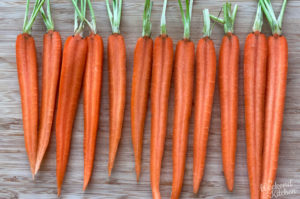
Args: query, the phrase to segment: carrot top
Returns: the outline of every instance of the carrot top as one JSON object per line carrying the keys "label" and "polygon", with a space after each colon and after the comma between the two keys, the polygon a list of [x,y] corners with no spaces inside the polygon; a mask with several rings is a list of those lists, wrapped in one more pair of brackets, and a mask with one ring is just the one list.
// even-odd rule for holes
{"label": "carrot top", "polygon": [[160,24],[161,29],[161,33],[159,34],[164,35],[168,34],[167,33],[166,26],[166,16],[165,16],[166,14],[167,0],[164,0],[163,9],[161,19],[161,26]]}
{"label": "carrot top", "polygon": [[90,30],[93,34],[96,34],[97,30],[96,29],[96,23],[94,11],[90,0],[86,0],[83,3],[86,5],[86,1],[87,1],[88,6],[89,6],[91,21],[88,21],[85,16],[85,14],[84,16],[78,7],[76,0],[72,0],[73,4],[75,8],[75,11],[81,20],[86,22]]}
{"label": "carrot top", "polygon": [[259,31],[260,33],[262,28],[263,22],[263,15],[260,3],[258,3],[257,11],[253,27],[252,30],[253,28],[253,32]]}
{"label": "carrot top", "polygon": [[106,0],[107,10],[111,25],[112,29],[112,33],[116,33],[118,34],[120,33],[120,29],[119,29],[121,18],[122,4],[122,0],[113,0],[112,3],[112,11],[111,11],[109,3],[109,0]]}
{"label": "carrot top", "polygon": [[259,0],[259,2],[268,21],[270,25],[272,30],[272,34],[274,35],[275,34],[281,35],[282,33],[282,25],[283,17],[285,10],[287,2],[287,0],[284,0],[282,6],[280,13],[277,19],[274,13],[270,0]]}
{"label": "carrot top", "polygon": [[223,25],[224,25],[224,30],[226,34],[229,33],[233,33],[234,29],[234,24],[238,7],[239,6],[235,5],[232,11],[231,8],[231,3],[227,2],[223,5],[224,20],[218,17],[211,15],[210,14],[211,19]]}
{"label": "carrot top", "polygon": [[151,13],[153,2],[149,0],[146,0],[145,2],[143,18],[143,30],[142,34],[143,38],[145,36],[150,37],[151,33],[152,24],[150,19],[151,17]]}
{"label": "carrot top", "polygon": [[30,0],[27,0],[26,7],[25,15],[24,19],[23,28],[23,33],[27,33],[29,34],[31,33],[31,29],[34,22],[38,13],[43,5],[45,1],[46,0],[36,0],[35,3],[32,13],[30,17],[31,18],[27,18],[29,17],[29,8]]}
{"label": "carrot top", "polygon": [[204,22],[203,31],[203,37],[210,37],[212,32],[212,30],[213,26],[211,29],[210,16],[209,11],[208,9],[204,9],[203,12],[203,18]]}
{"label": "carrot top", "polygon": [[42,6],[40,9],[40,12],[42,16],[44,22],[46,26],[48,31],[53,30],[54,30],[54,25],[51,14],[50,4],[50,0],[47,0],[46,2],[47,6],[46,14]]}
{"label": "carrot top", "polygon": [[186,12],[184,12],[182,5],[181,0],[178,0],[179,5],[181,14],[184,27],[184,34],[183,38],[186,39],[190,39],[190,28],[192,13],[193,0],[186,0]]}
{"label": "carrot top", "polygon": [[[72,0],[72,2],[74,6],[75,10],[74,17],[74,31],[75,35],[80,34],[81,34],[84,28],[85,17],[86,13],[86,0],[80,0],[80,11],[79,9],[77,3],[78,5],[78,0]],[[77,23],[80,22],[80,24]]]}

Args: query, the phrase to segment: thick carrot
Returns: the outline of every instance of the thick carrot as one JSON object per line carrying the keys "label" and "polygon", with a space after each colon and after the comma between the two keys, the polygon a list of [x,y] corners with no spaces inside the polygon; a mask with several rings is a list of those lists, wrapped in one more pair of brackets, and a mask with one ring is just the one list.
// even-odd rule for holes
{"label": "thick carrot", "polygon": [[257,14],[253,28],[253,32],[248,35],[245,43],[244,54],[244,84],[245,106],[246,137],[247,151],[247,158],[249,182],[251,197],[253,199],[259,198],[260,192],[261,169],[262,161],[263,138],[264,132],[264,116],[266,79],[267,59],[267,40],[265,35],[260,32],[263,21],[263,15],[260,4],[258,5]]}
{"label": "thick carrot", "polygon": [[109,149],[108,172],[110,177],[113,167],[119,144],[122,132],[122,128],[124,115],[126,94],[126,49],[124,39],[120,32],[119,28],[121,17],[122,4],[122,0],[114,1],[116,6],[113,6],[113,14],[111,11],[109,3],[109,0],[106,0],[107,9],[109,17],[111,24],[113,34],[109,36],[108,41],[108,58],[109,80],[110,121],[110,128]]}
{"label": "thick carrot", "polygon": [[225,3],[223,8],[224,16],[224,20],[212,16],[212,20],[213,19],[224,24],[225,35],[223,38],[220,50],[219,65],[219,77],[220,97],[221,119],[222,152],[223,164],[223,169],[226,182],[228,190],[232,192],[234,185],[235,158],[236,152],[237,124],[238,116],[238,81],[239,59],[239,41],[237,36],[233,34],[233,30],[234,22],[237,10],[237,6],[236,4],[231,14],[231,3]]}
{"label": "thick carrot", "polygon": [[144,127],[147,109],[148,100],[151,75],[152,55],[153,46],[153,42],[150,37],[151,33],[151,24],[150,20],[152,4],[151,0],[146,0],[145,4],[143,20],[143,32],[142,37],[139,38],[137,42],[134,54],[134,60],[133,73],[132,84],[131,107],[131,117],[132,139],[133,147],[135,156],[136,172],[137,182],[139,179],[141,168],[141,162],[143,139]]}
{"label": "thick carrot", "polygon": [[61,188],[67,166],[71,142],[71,138],[74,120],[76,115],[76,113],[82,82],[84,72],[85,68],[87,51],[87,41],[79,35],[83,28],[83,22],[81,21],[80,25],[76,29],[74,36],[69,36],[66,41],[64,46],[60,80],[59,85],[59,93],[57,109],[56,122],[56,172],[57,182],[58,196],[61,192]]}
{"label": "thick carrot", "polygon": [[40,120],[38,132],[38,140],[37,157],[35,169],[35,175],[39,169],[49,143],[54,115],[54,113],[56,98],[60,72],[61,62],[62,45],[61,38],[59,32],[54,31],[54,26],[51,18],[50,7],[50,0],[47,0],[47,16],[41,7],[41,12],[45,23],[47,27],[48,31],[44,36],[43,51],[43,60],[42,83],[42,96],[41,105]]}
{"label": "thick carrot", "polygon": [[262,184],[261,189],[260,199],[270,199],[272,196],[272,187],[275,181],[278,165],[280,141],[283,119],[286,85],[288,65],[288,46],[286,38],[281,33],[282,22],[287,1],[284,0],[279,18],[276,20],[270,1],[260,0],[263,10],[271,26],[273,35],[268,38],[268,56],[267,77],[266,94],[265,117],[265,132],[263,152],[262,177],[261,182]]}
{"label": "thick carrot", "polygon": [[161,35],[156,38],[154,43],[153,56],[152,76],[151,89],[151,114],[152,112],[151,121],[151,140],[150,163],[150,177],[152,190],[152,194],[154,199],[160,199],[161,197],[159,188],[160,180],[160,174],[164,149],[165,140],[167,127],[168,105],[171,82],[173,67],[173,42],[171,38],[167,35],[166,27],[165,12],[166,12],[167,0],[164,0],[164,4],[163,9],[161,23]]}
{"label": "thick carrot", "polygon": [[193,177],[193,189],[194,193],[198,192],[202,178],[204,173],[206,153],[207,144],[210,122],[213,103],[214,91],[215,87],[216,69],[216,55],[215,51],[214,42],[210,38],[211,33],[209,12],[207,8],[203,12],[204,19],[203,38],[199,40],[197,47],[196,56],[196,78],[195,99],[194,134],[194,154]]}
{"label": "thick carrot", "polygon": [[175,56],[174,73],[175,97],[174,119],[173,130],[173,176],[172,191],[171,198],[175,199],[179,198],[181,192],[184,176],[185,164],[188,141],[189,120],[190,120],[192,105],[193,90],[194,74],[194,45],[190,38],[190,25],[192,10],[193,1],[186,1],[186,13],[182,10],[181,0],[178,0],[184,25],[184,35],[183,39],[178,42],[176,48]]}
{"label": "thick carrot", "polygon": [[27,153],[32,174],[34,178],[36,160],[37,144],[38,118],[38,85],[37,64],[37,60],[35,44],[34,38],[30,34],[33,23],[38,13],[44,2],[36,0],[34,8],[33,13],[28,21],[29,3],[28,1],[27,3],[23,28],[23,33],[18,35],[16,41],[16,60],[20,90],[21,99],[22,107],[22,113],[24,134],[25,146]]}
{"label": "thick carrot", "polygon": [[100,107],[101,90],[102,80],[103,56],[103,43],[102,39],[100,35],[96,34],[96,24],[95,20],[94,13],[90,0],[88,0],[91,16],[92,23],[89,23],[91,30],[91,34],[86,38],[88,47],[86,65],[84,80],[84,144],[84,179],[83,190],[85,190],[88,184],[92,174],[94,158],[95,154],[97,131],[98,131],[98,126]]}

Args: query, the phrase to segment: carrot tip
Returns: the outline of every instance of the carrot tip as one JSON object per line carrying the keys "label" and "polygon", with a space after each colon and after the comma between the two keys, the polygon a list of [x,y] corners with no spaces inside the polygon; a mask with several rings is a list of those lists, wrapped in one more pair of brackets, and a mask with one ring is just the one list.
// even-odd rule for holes
{"label": "carrot tip", "polygon": [[61,194],[61,190],[60,186],[57,190],[57,196],[59,197]]}
{"label": "carrot tip", "polygon": [[35,173],[33,171],[32,175],[32,179],[35,180]]}
{"label": "carrot tip", "polygon": [[85,191],[87,187],[88,183],[84,183],[83,187],[83,191]]}
{"label": "carrot tip", "polygon": [[137,182],[139,182],[140,174],[140,169],[141,171],[140,166],[137,166],[136,169],[136,178]]}
{"label": "carrot tip", "polygon": [[110,167],[108,168],[108,172],[109,178],[111,176],[111,172],[112,168]]}

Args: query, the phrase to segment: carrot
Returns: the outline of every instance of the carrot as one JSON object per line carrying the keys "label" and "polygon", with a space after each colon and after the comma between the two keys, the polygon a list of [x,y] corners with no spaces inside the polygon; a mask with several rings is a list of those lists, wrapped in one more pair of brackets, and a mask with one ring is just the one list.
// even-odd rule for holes
{"label": "carrot", "polygon": [[268,39],[268,56],[267,75],[265,115],[265,133],[263,151],[263,157],[261,187],[260,199],[270,199],[272,196],[272,187],[275,181],[278,165],[280,141],[283,119],[286,85],[288,65],[288,46],[286,38],[282,34],[281,30],[284,12],[287,4],[287,0],[284,0],[279,17],[276,19],[272,6],[269,0],[259,0],[266,17],[269,22],[272,29],[272,35]]}
{"label": "carrot", "polygon": [[173,67],[173,42],[171,38],[167,35],[166,26],[166,18],[165,16],[167,4],[167,0],[164,0],[164,2],[161,20],[161,34],[155,39],[153,53],[152,79],[151,86],[151,114],[152,112],[151,121],[151,141],[150,164],[150,177],[151,181],[152,193],[154,199],[160,199],[161,197],[159,189],[160,179],[160,173],[162,162],[167,127],[168,105],[171,82]]}
{"label": "carrot", "polygon": [[174,74],[175,96],[174,120],[173,131],[173,176],[172,191],[171,198],[174,199],[179,198],[181,192],[184,176],[185,162],[188,143],[188,138],[189,122],[191,114],[192,104],[193,89],[194,73],[194,45],[190,38],[190,26],[192,11],[193,0],[186,0],[186,13],[184,13],[181,2],[181,0],[178,0],[184,26],[184,35],[183,39],[178,42],[176,48],[175,57]]}
{"label": "carrot", "polygon": [[54,112],[58,85],[60,72],[61,59],[62,45],[61,38],[59,32],[54,31],[54,25],[51,17],[50,6],[50,0],[47,0],[47,16],[41,6],[41,10],[40,10],[47,28],[48,32],[44,34],[43,57],[43,62],[42,85],[42,96],[41,105],[40,120],[38,132],[38,139],[37,158],[35,168],[35,175],[39,169],[47,148],[50,140],[52,124],[54,116]]}
{"label": "carrot", "polygon": [[258,6],[256,17],[253,28],[253,32],[248,35],[245,43],[244,54],[244,84],[245,106],[246,137],[247,151],[247,158],[249,182],[251,198],[254,199],[259,198],[260,192],[261,169],[262,161],[263,138],[264,130],[264,118],[265,96],[266,80],[267,58],[267,40],[265,35],[261,33],[261,30],[263,22],[263,14],[259,3]]}
{"label": "carrot", "polygon": [[109,149],[108,172],[110,177],[113,167],[119,144],[122,132],[122,128],[124,115],[126,94],[126,49],[124,39],[119,30],[120,22],[121,18],[122,0],[113,0],[113,13],[111,10],[109,4],[109,0],[106,0],[108,14],[111,24],[113,34],[109,36],[108,41],[108,58],[109,80],[110,121],[110,128]]}
{"label": "carrot", "polygon": [[[100,108],[101,89],[102,79],[103,57],[103,44],[102,37],[97,34],[95,17],[93,8],[90,0],[87,0],[90,9],[91,21],[85,20],[90,29],[90,35],[86,38],[87,42],[87,54],[84,78],[83,82],[84,94],[84,177],[83,190],[85,190],[90,180],[92,174],[94,158],[95,154],[96,141]],[[79,10],[76,4],[74,4],[77,10]],[[80,14],[80,12],[77,13]]]}
{"label": "carrot", "polygon": [[196,56],[196,78],[195,101],[195,107],[194,130],[194,156],[193,179],[193,189],[194,193],[198,192],[202,178],[204,173],[206,153],[207,144],[210,122],[213,103],[214,91],[215,87],[216,69],[216,55],[215,51],[214,42],[210,38],[211,34],[210,21],[209,10],[206,8],[203,12],[204,19],[203,38],[199,40],[197,47]]}
{"label": "carrot", "polygon": [[37,65],[37,61],[35,43],[34,38],[30,35],[32,26],[38,13],[44,2],[44,0],[40,1],[36,0],[34,8],[31,16],[28,20],[29,6],[30,1],[27,1],[25,16],[23,27],[23,32],[17,36],[16,43],[16,59],[21,98],[23,123],[25,145],[33,178],[34,178],[36,158],[37,146],[38,117],[38,84]]}
{"label": "carrot", "polygon": [[[58,196],[61,192],[61,188],[67,166],[69,153],[70,149],[71,141],[72,130],[77,108],[80,92],[83,76],[85,68],[87,51],[87,40],[79,36],[83,29],[83,20],[81,17],[81,22],[79,26],[77,22],[77,17],[75,17],[75,36],[69,36],[66,41],[64,46],[62,63],[61,70],[61,75],[59,85],[59,93],[57,110],[56,121],[56,172],[57,180]],[[83,17],[85,14],[84,5],[81,4]],[[76,11],[74,16],[77,16]]]}
{"label": "carrot", "polygon": [[143,134],[148,102],[151,74],[152,54],[153,42],[150,37],[151,33],[151,24],[150,19],[152,6],[152,2],[150,0],[146,0],[145,5],[143,19],[143,32],[142,37],[139,38],[137,42],[134,54],[134,60],[133,73],[132,84],[131,107],[131,120],[132,136],[132,140],[135,157],[135,162],[137,181],[139,181],[141,166],[142,147],[143,141]]}
{"label": "carrot", "polygon": [[223,38],[220,50],[219,65],[219,75],[220,97],[221,119],[222,150],[223,165],[223,169],[226,182],[228,190],[232,192],[234,185],[234,175],[235,165],[236,145],[237,129],[238,111],[238,85],[239,51],[239,41],[237,36],[233,34],[233,28],[237,10],[237,4],[231,12],[231,3],[225,3],[223,9],[224,15],[224,19],[220,19],[211,15],[212,19],[224,25],[225,35]]}

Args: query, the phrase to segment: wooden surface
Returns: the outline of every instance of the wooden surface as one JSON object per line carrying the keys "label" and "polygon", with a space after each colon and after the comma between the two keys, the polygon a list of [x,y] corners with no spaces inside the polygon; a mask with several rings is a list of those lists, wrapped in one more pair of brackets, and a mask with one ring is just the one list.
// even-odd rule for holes
{"label": "wooden surface", "polygon": [[[141,178],[139,183],[136,183],[130,125],[130,104],[133,52],[137,38],[141,35],[142,25],[143,0],[125,0],[123,4],[123,15],[120,29],[125,38],[127,50],[127,98],[124,127],[113,175],[109,178],[107,172],[109,129],[108,80],[107,60],[104,61],[103,84],[103,92],[101,102],[101,112],[94,170],[90,184],[86,192],[82,192],[83,174],[83,114],[82,97],[79,105],[73,132],[72,143],[68,167],[63,186],[62,198],[104,198],[108,199],[121,198],[139,199],[152,197],[150,187],[149,172],[150,124],[151,119],[150,106],[147,115],[145,130]],[[25,0],[0,1],[0,129],[0,198],[56,198],[55,155],[55,135],[53,131],[49,148],[36,180],[32,180],[24,144],[19,90],[15,58],[15,38],[21,31],[25,7]],[[234,192],[230,194],[226,189],[222,169],[220,145],[220,119],[218,85],[216,89],[208,146],[207,161],[204,179],[198,195],[192,194],[192,161],[193,121],[190,122],[189,141],[185,177],[181,198],[234,198],[238,199],[249,198],[249,194],[246,161],[243,90],[243,51],[244,41],[247,35],[251,31],[256,9],[256,0],[234,0],[239,6],[235,28],[235,33],[239,36],[241,45],[239,81],[239,103],[238,142]],[[289,65],[286,102],[278,171],[276,183],[286,183],[292,180],[292,188],[297,194],[285,196],[278,198],[300,198],[300,103],[300,36],[299,32],[300,22],[300,1],[294,0],[289,0],[284,20],[283,31],[288,40],[289,48]],[[164,198],[170,198],[172,179],[172,129],[174,106],[174,89],[172,85],[169,107],[168,129],[161,178],[161,193]],[[52,0],[52,9],[56,29],[61,33],[63,40],[73,32],[73,8],[70,0]],[[191,34],[192,40],[196,43],[201,36],[202,24],[202,8],[209,8],[211,13],[217,15],[224,0],[207,1],[201,0],[196,0],[194,4]],[[176,43],[184,35],[177,0],[170,0],[167,11],[167,31]],[[105,47],[107,43],[107,38],[111,32],[104,0],[93,1],[99,33],[103,36]],[[42,36],[46,29],[39,15],[32,31],[35,39],[39,60],[39,78],[41,75]],[[162,4],[162,0],[154,0],[152,16],[153,28],[152,38],[158,36]],[[223,28],[216,25],[212,36],[218,52],[223,32]],[[273,4],[277,13],[282,0],[273,0]],[[270,35],[269,26],[266,22],[262,31]]]}

